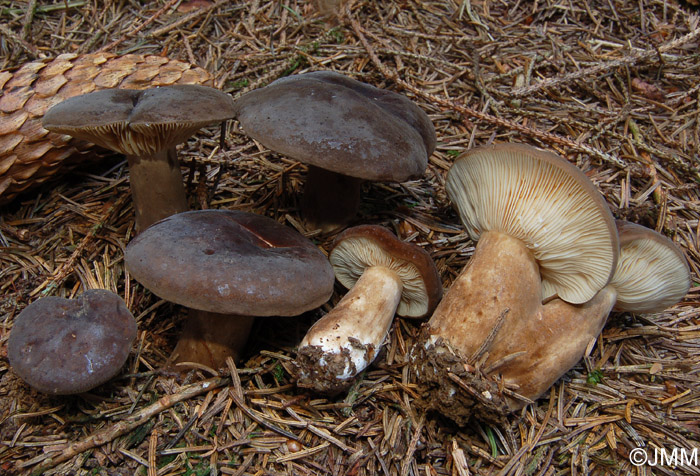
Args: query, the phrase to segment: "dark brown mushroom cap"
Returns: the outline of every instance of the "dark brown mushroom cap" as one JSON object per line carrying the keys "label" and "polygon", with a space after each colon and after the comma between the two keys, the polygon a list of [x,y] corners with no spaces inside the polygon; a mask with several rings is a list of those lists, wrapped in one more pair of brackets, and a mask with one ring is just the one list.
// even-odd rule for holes
{"label": "dark brown mushroom cap", "polygon": [[259,316],[294,316],[319,306],[328,300],[332,294],[334,278],[332,269],[327,259],[311,241],[294,230],[266,217],[247,212],[224,210],[201,210],[177,214],[160,221],[145,230],[128,244],[125,255],[126,267],[135,279],[161,298],[187,307],[210,312]]}
{"label": "dark brown mushroom cap", "polygon": [[87,391],[107,381],[117,374],[126,361],[132,344],[137,334],[136,322],[120,297],[107,290],[93,289],[85,292],[74,300],[55,297],[45,297],[31,303],[16,317],[8,342],[8,356],[12,369],[32,387],[41,392],[58,395],[79,393]]}
{"label": "dark brown mushroom cap", "polygon": [[691,283],[690,269],[683,253],[671,240],[657,232],[643,226],[620,220],[616,220],[620,241],[620,256],[611,283],[617,293],[616,310],[629,312],[646,313],[660,312],[682,300],[689,290]]}
{"label": "dark brown mushroom cap", "polygon": [[368,180],[385,181],[402,181],[420,177],[424,172],[436,142],[434,127],[425,112],[403,95],[371,86],[331,71],[320,71],[282,78],[263,88],[251,91],[235,101],[236,116],[245,132],[272,150],[308,164],[345,175]]}
{"label": "dark brown mushroom cap", "polygon": [[144,90],[118,89],[102,90],[70,98],[49,109],[43,119],[43,126],[50,131],[69,135],[127,155],[138,156],[149,156],[184,141],[203,126],[233,118],[233,99],[227,94],[213,88],[197,85],[174,85]]}
{"label": "dark brown mushroom cap", "polygon": [[335,239],[329,258],[339,282],[349,289],[353,287],[366,268],[373,266],[382,266],[392,270],[402,279],[403,287],[401,300],[397,309],[397,314],[408,317],[423,317],[431,314],[441,299],[443,290],[439,274],[431,257],[425,250],[416,245],[399,240],[395,235],[385,228],[377,225],[360,225],[346,230]]}

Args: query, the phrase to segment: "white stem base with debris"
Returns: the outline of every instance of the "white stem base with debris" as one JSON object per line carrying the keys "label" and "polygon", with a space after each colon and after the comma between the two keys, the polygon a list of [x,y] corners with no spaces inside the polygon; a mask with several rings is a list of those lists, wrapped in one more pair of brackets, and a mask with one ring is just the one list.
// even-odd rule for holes
{"label": "white stem base with debris", "polygon": [[385,267],[375,266],[366,269],[354,286],[341,300],[335,308],[313,325],[300,344],[297,361],[298,375],[298,385],[326,393],[335,393],[348,387],[352,382],[352,378],[366,368],[376,357],[387,335],[400,300],[403,287],[402,281],[395,272]]}

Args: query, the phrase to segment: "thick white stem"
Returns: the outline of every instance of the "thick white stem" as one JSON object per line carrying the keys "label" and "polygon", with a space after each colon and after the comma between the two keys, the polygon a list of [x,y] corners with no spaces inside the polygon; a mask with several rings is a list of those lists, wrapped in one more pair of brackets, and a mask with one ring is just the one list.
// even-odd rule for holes
{"label": "thick white stem", "polygon": [[402,293],[403,283],[396,273],[387,268],[376,266],[367,269],[353,287],[329,313],[314,324],[301,342],[298,355],[299,385],[326,392],[339,390],[348,385],[350,379],[366,368],[375,358],[387,335]]}

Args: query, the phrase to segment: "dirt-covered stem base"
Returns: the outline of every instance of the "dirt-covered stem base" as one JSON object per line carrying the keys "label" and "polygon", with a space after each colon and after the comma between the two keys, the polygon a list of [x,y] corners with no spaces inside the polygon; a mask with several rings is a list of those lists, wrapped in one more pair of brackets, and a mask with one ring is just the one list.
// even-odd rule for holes
{"label": "dirt-covered stem base", "polygon": [[349,387],[353,377],[363,370],[374,360],[388,333],[401,296],[403,285],[401,280],[395,272],[385,267],[375,266],[367,268],[352,288],[331,311],[313,325],[301,342],[297,357],[298,385],[324,393],[337,393]]}

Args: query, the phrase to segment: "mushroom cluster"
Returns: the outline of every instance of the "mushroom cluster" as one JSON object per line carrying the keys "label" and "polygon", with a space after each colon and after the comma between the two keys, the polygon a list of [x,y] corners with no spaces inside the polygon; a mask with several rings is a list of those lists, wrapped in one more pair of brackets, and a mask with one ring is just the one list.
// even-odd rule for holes
{"label": "mushroom cluster", "polygon": [[[666,237],[638,225],[615,221],[602,195],[584,173],[560,156],[524,145],[502,144],[473,149],[456,159],[447,176],[446,190],[477,249],[443,299],[439,274],[427,251],[402,241],[382,226],[362,225],[347,229],[334,240],[328,260],[318,247],[298,232],[266,217],[241,211],[207,210],[189,212],[174,147],[204,125],[236,117],[245,133],[275,151],[306,163],[309,168],[301,211],[310,227],[328,231],[346,226],[357,213],[362,180],[406,181],[422,176],[437,139],[429,116],[407,98],[328,71],[285,77],[233,101],[227,94],[201,86],[172,86],[142,91],[105,90],[66,100],[45,113],[45,128],[87,140],[127,155],[139,235],[126,246],[125,266],[134,278],[159,297],[188,308],[191,312],[174,352],[175,362],[192,362],[218,369],[228,357],[239,358],[256,316],[294,316],[323,305],[332,295],[334,277],[349,290],[336,306],[312,326],[300,344],[295,365],[298,386],[333,395],[348,388],[354,378],[374,361],[387,337],[394,316],[430,317],[409,356],[423,401],[461,424],[478,408],[481,419],[496,419],[535,400],[578,361],[601,331],[612,308],[625,312],[658,312],[682,299],[690,287],[690,272],[683,253]],[[107,380],[123,365],[137,329],[127,309],[104,291],[87,291],[76,303],[51,298],[33,303],[17,318],[9,343],[10,359],[18,374],[36,389],[54,394],[81,392]],[[102,321],[87,320],[94,308],[116,311],[114,318],[103,312]],[[98,358],[88,343],[113,350],[111,358]],[[69,383],[56,382],[60,373],[47,365],[60,362]],[[40,316],[50,309],[60,309],[56,322]],[[42,318],[47,336],[32,331]],[[58,353],[78,356],[68,365]]]}
{"label": "mushroom cluster", "polygon": [[[585,174],[561,157],[525,145],[501,144],[472,150],[462,155],[448,173],[446,188],[470,237],[478,242],[473,257],[455,280],[422,332],[420,341],[412,351],[413,368],[422,387],[423,399],[433,408],[461,423],[465,422],[477,408],[481,419],[496,419],[534,400],[580,360],[590,342],[598,336],[613,305],[631,302],[626,285],[639,268],[629,273],[630,262],[640,259],[636,249],[644,247],[625,238],[622,254],[616,224],[603,198]],[[681,276],[664,291],[658,283],[648,284],[646,288],[659,290],[659,304],[664,307],[682,298],[689,287],[689,272],[682,269],[683,258],[664,243],[652,260],[673,261]],[[641,312],[658,307],[627,307]]]}

